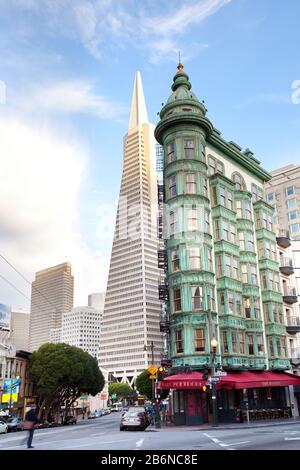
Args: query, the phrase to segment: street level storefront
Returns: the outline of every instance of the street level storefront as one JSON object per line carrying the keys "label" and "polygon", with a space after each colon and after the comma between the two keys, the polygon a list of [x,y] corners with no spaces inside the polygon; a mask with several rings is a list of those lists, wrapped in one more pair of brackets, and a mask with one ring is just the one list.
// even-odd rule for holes
{"label": "street level storefront", "polygon": [[[280,418],[287,418],[292,416],[292,405],[289,394],[288,386],[300,386],[300,377],[286,373],[267,372],[233,372],[221,377],[216,386],[217,392],[217,408],[218,422],[242,422],[248,418],[252,420]],[[158,390],[170,390],[171,404],[171,412],[175,425],[197,425],[212,422],[212,398],[210,388],[207,386],[209,382],[203,378],[203,372],[193,372],[189,373],[182,373],[167,377],[162,381],[158,383]],[[207,389],[203,391],[205,384]]]}

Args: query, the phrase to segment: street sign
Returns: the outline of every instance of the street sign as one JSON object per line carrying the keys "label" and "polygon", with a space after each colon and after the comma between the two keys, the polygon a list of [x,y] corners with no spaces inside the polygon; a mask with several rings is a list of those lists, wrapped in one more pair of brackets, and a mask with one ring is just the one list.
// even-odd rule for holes
{"label": "street sign", "polygon": [[87,397],[80,397],[80,400],[87,400]]}
{"label": "street sign", "polygon": [[156,375],[150,375],[150,379],[156,379]]}
{"label": "street sign", "polygon": [[211,378],[210,376],[208,380],[211,382],[218,382],[222,379],[221,378],[216,376],[212,376]]}
{"label": "street sign", "polygon": [[216,371],[215,374],[215,376],[221,376],[219,377],[226,376],[227,376],[227,372],[223,371]]}
{"label": "street sign", "polygon": [[148,372],[152,375],[154,375],[156,373],[157,369],[157,368],[156,366],[152,364],[152,366],[151,364],[148,368]]}

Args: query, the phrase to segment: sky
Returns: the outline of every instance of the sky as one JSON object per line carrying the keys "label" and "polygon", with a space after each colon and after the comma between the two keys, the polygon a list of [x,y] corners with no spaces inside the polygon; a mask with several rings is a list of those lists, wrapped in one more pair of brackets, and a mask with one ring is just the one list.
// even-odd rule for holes
{"label": "sky", "polygon": [[134,76],[137,70],[141,71],[149,119],[155,125],[158,121],[158,111],[168,98],[180,51],[183,64],[198,98],[205,101],[209,118],[225,139],[234,141],[244,148],[249,147],[267,171],[292,163],[300,163],[300,57],[299,0],[130,0],[0,0],[0,253],[22,274],[23,279],[0,256],[0,302],[16,308],[29,306],[30,286],[36,271],[66,261],[71,261],[75,278],[75,305],[86,305],[88,293],[105,291],[122,168],[123,138],[127,131]]}

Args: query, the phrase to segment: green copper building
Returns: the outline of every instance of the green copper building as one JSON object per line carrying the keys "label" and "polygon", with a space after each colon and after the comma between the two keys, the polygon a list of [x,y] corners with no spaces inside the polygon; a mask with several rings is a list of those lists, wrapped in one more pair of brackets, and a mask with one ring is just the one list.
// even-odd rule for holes
{"label": "green copper building", "polygon": [[[263,184],[271,178],[249,149],[243,151],[235,142],[226,142],[207,117],[205,106],[192,91],[188,76],[180,63],[173,80],[172,93],[160,113],[160,120],[155,130],[155,137],[164,149],[164,214],[165,218],[168,302],[167,306],[173,376],[165,379],[161,387],[171,390],[174,417],[177,424],[195,424],[209,421],[211,412],[211,393],[202,392],[203,374],[227,372],[217,384],[218,394],[218,420],[242,420],[243,409],[289,409],[290,403],[286,381],[294,379],[284,372],[290,369],[286,346],[286,331],[275,233],[273,229],[273,208],[263,198]],[[211,340],[217,340],[217,347],[212,350]]]}

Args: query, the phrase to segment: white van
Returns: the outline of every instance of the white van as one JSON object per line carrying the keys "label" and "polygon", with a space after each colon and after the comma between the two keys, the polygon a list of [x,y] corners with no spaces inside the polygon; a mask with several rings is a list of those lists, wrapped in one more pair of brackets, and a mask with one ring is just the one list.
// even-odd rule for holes
{"label": "white van", "polygon": [[122,410],[122,403],[120,402],[116,403],[114,403],[110,408],[111,412],[118,412]]}

